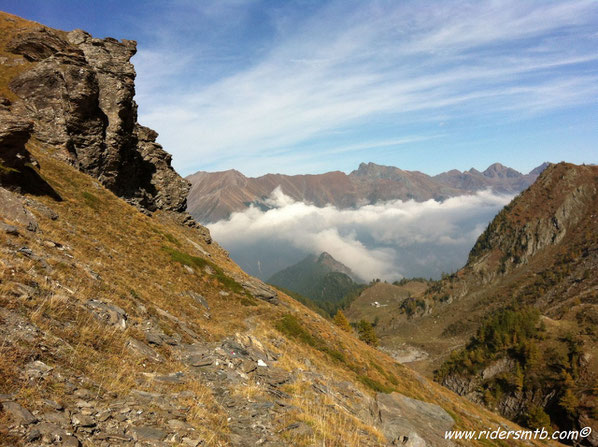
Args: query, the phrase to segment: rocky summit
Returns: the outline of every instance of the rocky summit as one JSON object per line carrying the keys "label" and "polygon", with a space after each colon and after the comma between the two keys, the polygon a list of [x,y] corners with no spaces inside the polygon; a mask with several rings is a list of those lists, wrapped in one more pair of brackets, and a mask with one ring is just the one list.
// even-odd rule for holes
{"label": "rocky summit", "polygon": [[[3,89],[10,98],[2,98],[3,111],[11,116],[10,121],[3,121],[2,128],[3,139],[13,139],[13,145],[27,139],[29,133],[37,142],[53,146],[65,160],[98,179],[102,185],[139,207],[149,211],[161,210],[180,211],[185,209],[189,185],[171,167],[171,157],[155,141],[158,133],[137,123],[137,105],[133,99],[135,71],[129,59],[136,53],[136,42],[127,40],[97,39],[80,29],[67,33],[28,23],[23,27],[11,26],[10,39],[5,35],[4,58],[15,64],[18,60],[20,71],[7,82]],[[11,18],[3,17],[4,23]]]}
{"label": "rocky summit", "polygon": [[3,13],[0,17],[0,92],[3,96],[0,110],[0,445],[6,446],[323,446],[450,446],[443,433],[450,429],[482,430],[501,427],[514,430],[519,427],[410,370],[286,295],[245,274],[202,226],[196,224],[183,212],[188,185],[170,166],[170,157],[155,141],[157,133],[138,124],[133,96],[135,71],[129,61],[135,50],[135,42],[95,38],[82,31],[62,32]]}

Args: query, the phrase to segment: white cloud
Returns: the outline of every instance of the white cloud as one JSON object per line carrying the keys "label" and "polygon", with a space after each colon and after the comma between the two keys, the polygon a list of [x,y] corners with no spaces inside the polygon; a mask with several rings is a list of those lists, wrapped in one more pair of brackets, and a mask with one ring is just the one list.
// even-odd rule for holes
{"label": "white cloud", "polygon": [[310,204],[294,201],[278,188],[272,194],[268,202],[273,208],[265,211],[252,207],[242,212],[235,213],[228,219],[209,225],[212,234],[249,273],[265,277],[295,262],[307,253],[318,254],[325,251],[349,267],[366,281],[376,277],[392,280],[405,276],[437,276],[443,271],[453,271],[462,266],[469,250],[488,222],[512,197],[485,191],[476,194],[451,198],[439,203],[433,200],[422,202],[396,200],[350,209],[340,209],[330,206],[320,208]]}

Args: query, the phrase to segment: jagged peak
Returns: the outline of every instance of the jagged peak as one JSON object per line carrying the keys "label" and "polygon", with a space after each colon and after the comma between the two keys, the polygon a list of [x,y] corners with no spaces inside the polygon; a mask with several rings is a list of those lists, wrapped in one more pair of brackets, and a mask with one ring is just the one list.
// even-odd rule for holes
{"label": "jagged peak", "polygon": [[381,165],[371,162],[366,163],[360,163],[358,169],[353,171],[348,175],[353,176],[362,177],[377,178],[391,178],[399,176],[407,172],[396,167],[384,165]]}
{"label": "jagged peak", "polygon": [[8,84],[9,89],[16,97],[11,107],[11,113],[16,117],[33,122],[32,137],[43,144],[62,149],[61,156],[69,160],[82,171],[96,178],[110,190],[145,212],[160,210],[184,213],[190,185],[174,171],[171,165],[171,156],[155,141],[158,133],[137,123],[137,105],[134,100],[134,88],[135,70],[130,60],[136,51],[136,42],[124,39],[120,42],[113,38],[99,39],[82,30],[76,30],[66,33],[36,24],[32,24],[7,37],[2,50],[23,58],[29,62],[20,73],[13,75]]}
{"label": "jagged peak", "polygon": [[335,258],[328,253],[329,252],[324,251],[319,255],[318,260],[319,263],[330,261],[338,262]]}
{"label": "jagged peak", "polygon": [[551,165],[551,163],[547,162],[545,162],[533,169],[529,172],[529,175],[540,175],[547,167]]}
{"label": "jagged peak", "polygon": [[330,271],[343,273],[349,275],[347,276],[354,277],[352,270],[344,264],[336,259],[331,255],[327,252],[323,251],[319,256],[316,262],[321,265],[327,267]]}
{"label": "jagged peak", "polygon": [[513,169],[503,165],[500,163],[494,163],[487,168],[482,174],[487,177],[493,178],[518,177],[522,175],[521,173]]}

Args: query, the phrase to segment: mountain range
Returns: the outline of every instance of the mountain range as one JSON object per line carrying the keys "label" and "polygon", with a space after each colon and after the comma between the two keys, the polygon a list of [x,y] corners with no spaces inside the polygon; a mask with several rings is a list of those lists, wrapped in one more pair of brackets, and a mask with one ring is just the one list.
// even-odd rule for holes
{"label": "mountain range", "polygon": [[464,172],[453,170],[432,176],[416,171],[408,171],[390,166],[383,166],[372,163],[363,163],[349,174],[337,171],[314,175],[295,175],[269,174],[255,178],[247,177],[235,170],[216,172],[200,171],[185,178],[192,184],[188,198],[187,211],[201,223],[209,223],[228,218],[231,213],[244,210],[252,204],[261,208],[270,208],[267,199],[278,186],[285,195],[297,201],[309,202],[319,207],[330,205],[340,208],[348,208],[396,199],[422,201],[433,199],[439,201],[452,197],[492,188],[497,193],[516,194],[528,187],[548,164],[543,164],[524,175],[497,162],[481,172],[473,168]]}

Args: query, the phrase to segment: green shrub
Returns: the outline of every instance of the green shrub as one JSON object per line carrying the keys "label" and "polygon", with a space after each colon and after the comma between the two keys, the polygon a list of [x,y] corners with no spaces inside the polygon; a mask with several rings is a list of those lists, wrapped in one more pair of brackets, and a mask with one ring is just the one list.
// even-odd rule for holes
{"label": "green shrub", "polygon": [[550,432],[552,432],[551,427],[551,421],[549,415],[541,407],[533,405],[529,409],[525,417],[525,424],[530,428],[536,429],[540,429],[544,428]]}
{"label": "green shrub", "polygon": [[343,353],[335,349],[328,346],[324,340],[319,337],[313,335],[303,327],[302,322],[295,316],[291,314],[287,314],[276,323],[276,327],[279,331],[288,336],[298,340],[326,354],[338,362],[348,366],[347,359]]}
{"label": "green shrub", "polygon": [[398,379],[392,373],[387,371],[374,361],[370,361],[372,362],[370,364],[392,384],[394,385],[398,385]]}
{"label": "green shrub", "polygon": [[297,318],[291,314],[287,314],[276,323],[276,328],[281,332],[286,335],[296,339],[310,346],[317,348],[320,343],[305,329]]}
{"label": "green shrub", "polygon": [[359,339],[370,345],[374,346],[378,346],[378,338],[371,323],[365,320],[360,320],[357,325],[357,330],[359,337]]}
{"label": "green shrub", "polygon": [[242,297],[240,303],[241,301],[241,305],[249,307],[253,307],[258,306],[258,304],[256,300],[252,298],[244,297]]}
{"label": "green shrub", "polygon": [[400,307],[401,311],[405,313],[410,317],[414,315],[418,310],[425,310],[426,305],[424,301],[420,299],[416,299],[411,297],[408,297],[402,301]]}

